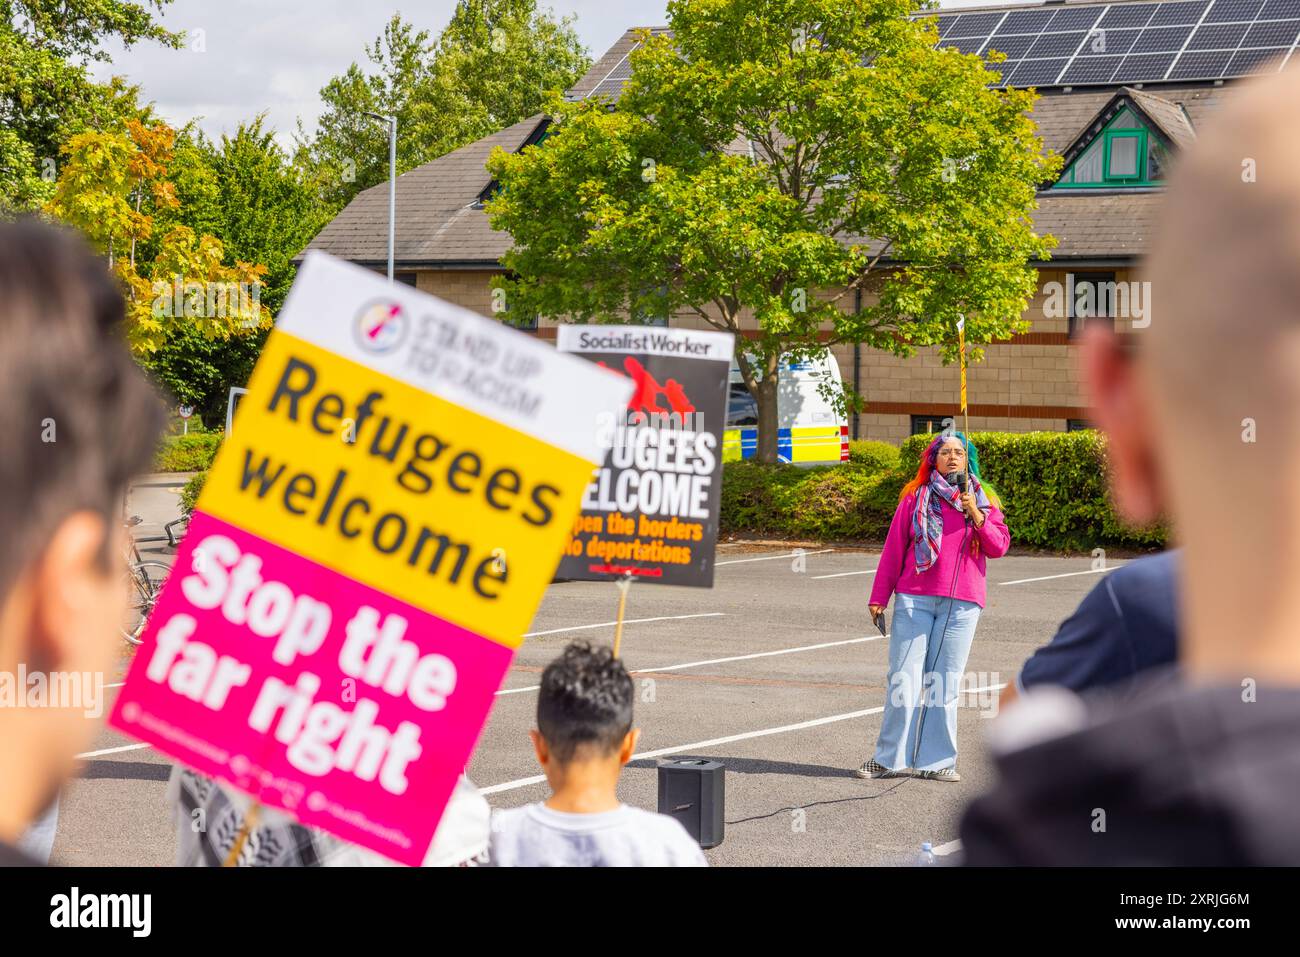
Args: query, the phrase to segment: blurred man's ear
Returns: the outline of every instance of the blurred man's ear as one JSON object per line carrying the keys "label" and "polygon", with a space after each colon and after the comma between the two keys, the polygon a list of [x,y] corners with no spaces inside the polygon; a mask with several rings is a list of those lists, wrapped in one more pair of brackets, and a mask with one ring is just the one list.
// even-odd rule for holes
{"label": "blurred man's ear", "polygon": [[549,761],[549,749],[545,740],[537,729],[532,729],[529,733],[539,765],[545,767]]}
{"label": "blurred man's ear", "polygon": [[[116,557],[115,542],[106,541],[109,531],[102,515],[81,510],[67,517],[55,530],[34,567],[32,581],[32,616],[28,668],[47,672],[95,672],[110,667],[114,646],[102,641],[121,617],[121,609],[114,607],[112,599],[123,577],[111,563]],[[103,619],[105,614],[114,616],[106,629]]]}
{"label": "blurred man's ear", "polygon": [[626,765],[635,753],[636,746],[639,740],[640,732],[639,728],[633,727],[624,737],[619,750],[619,757],[620,765]]}
{"label": "blurred man's ear", "polygon": [[1164,507],[1156,458],[1153,418],[1136,359],[1125,350],[1122,340],[1113,330],[1101,323],[1090,323],[1084,332],[1082,350],[1082,371],[1095,426],[1107,434],[1111,492],[1117,509],[1125,520],[1137,525],[1144,525],[1159,519]]}

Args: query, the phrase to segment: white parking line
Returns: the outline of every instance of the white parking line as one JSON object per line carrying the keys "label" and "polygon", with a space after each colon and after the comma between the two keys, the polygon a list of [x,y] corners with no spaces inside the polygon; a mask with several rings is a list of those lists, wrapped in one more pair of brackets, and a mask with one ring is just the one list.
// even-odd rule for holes
{"label": "white parking line", "polygon": [[[796,653],[852,644],[881,640],[881,636],[874,635],[858,638],[831,642],[729,657],[705,660],[661,667],[641,668],[628,673],[634,675],[639,674],[668,672],[723,663]],[[539,685],[499,690],[497,696],[535,691],[539,690]]]}
{"label": "white parking line", "polygon": [[869,569],[871,570],[857,571],[815,576],[810,577],[815,580],[861,575],[874,574],[877,569]]}
{"label": "white parking line", "polygon": [[[561,633],[607,627],[613,627],[617,625],[617,621],[568,627],[535,632],[524,634],[524,638],[542,636]],[[666,616],[637,619],[624,619],[624,625],[651,622],[725,616],[726,613],[718,613],[703,613],[673,616]]]}
{"label": "white parking line", "polygon": [[1010,585],[1048,580],[1083,575],[1101,573],[1114,570],[1120,566],[1110,566],[1101,568],[1083,571],[1031,578],[1001,582],[997,584],[1004,585]]}
{"label": "white parking line", "polygon": [[[884,709],[880,706],[777,727],[764,729],[634,754],[631,760],[655,758],[666,755],[721,746],[726,744],[805,729],[882,713]],[[506,792],[544,782],[546,776],[536,775],[482,788],[479,792],[486,795]],[[1003,683],[969,690],[965,693],[999,690],[1007,685]]]}
{"label": "white parking line", "polygon": [[947,856],[960,851],[962,846],[961,839],[956,839],[932,848],[932,853],[937,856]]}
{"label": "white parking line", "polygon": [[763,556],[755,558],[731,560],[715,562],[715,566],[780,559],[785,558],[795,558],[803,556],[829,553],[834,551],[834,549],[825,549],[817,551],[798,551],[787,554]]}
{"label": "white parking line", "polygon": [[668,672],[709,665],[796,653],[865,642],[882,640],[880,635],[864,637],[812,645],[723,658],[705,660],[656,668],[637,669],[629,674],[639,674],[651,672]]}
{"label": "white parking line", "polygon": [[133,751],[150,747],[150,744],[140,743],[135,744],[81,753],[74,756],[77,759],[83,759],[118,753]]}

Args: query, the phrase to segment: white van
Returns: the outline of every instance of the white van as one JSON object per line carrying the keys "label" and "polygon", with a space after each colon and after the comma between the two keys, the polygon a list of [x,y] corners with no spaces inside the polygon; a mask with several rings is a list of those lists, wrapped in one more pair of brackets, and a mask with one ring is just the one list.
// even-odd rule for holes
{"label": "white van", "polygon": [[[847,420],[823,394],[822,385],[828,383],[832,395],[842,393],[842,380],[839,367],[829,348],[823,348],[809,358],[797,361],[782,359],[778,371],[778,457],[781,462],[808,465],[836,464],[849,459],[849,434]],[[723,442],[723,461],[754,457],[757,447],[757,404],[746,387],[733,357],[730,374],[727,426]]]}

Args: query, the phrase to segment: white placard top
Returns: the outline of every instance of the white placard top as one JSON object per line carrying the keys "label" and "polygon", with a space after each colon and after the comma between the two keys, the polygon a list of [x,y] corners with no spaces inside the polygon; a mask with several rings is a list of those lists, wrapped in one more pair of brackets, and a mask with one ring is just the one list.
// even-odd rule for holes
{"label": "white placard top", "polygon": [[563,325],[558,328],[557,346],[562,352],[585,353],[618,352],[728,361],[733,357],[734,335],[728,332],[637,325],[633,326]]}
{"label": "white placard top", "polygon": [[308,253],[277,321],[277,329],[599,464],[605,453],[598,440],[600,422],[624,409],[634,386],[629,379],[562,352],[522,332],[399,283],[391,283],[371,271],[314,250]]}

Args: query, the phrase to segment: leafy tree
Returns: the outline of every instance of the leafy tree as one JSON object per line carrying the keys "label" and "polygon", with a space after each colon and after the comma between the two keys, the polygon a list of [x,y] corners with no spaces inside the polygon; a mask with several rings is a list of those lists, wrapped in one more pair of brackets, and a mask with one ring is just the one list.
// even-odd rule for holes
{"label": "leafy tree", "polygon": [[150,230],[148,218],[135,212],[129,200],[134,184],[133,171],[138,150],[128,135],[111,132],[86,131],[72,136],[62,149],[63,165],[53,196],[46,209],[49,213],[79,230],[106,253],[111,267],[122,244],[148,237]]}
{"label": "leafy tree", "polygon": [[0,143],[0,212],[38,208],[48,196],[54,163],[64,142],[73,134],[89,129],[122,131],[126,117],[137,116],[134,89],[117,80],[104,85],[92,82],[84,61],[109,59],[102,47],[106,40],[116,39],[128,47],[145,39],[177,47],[182,37],[160,27],[155,18],[169,0],[0,0],[0,128],[7,143]]}
{"label": "leafy tree", "polygon": [[32,148],[12,130],[0,128],[0,215],[41,205],[50,198],[53,188],[52,181],[42,177]]}
{"label": "leafy tree", "polygon": [[267,267],[237,260],[233,266],[225,265],[225,248],[220,240],[210,235],[198,236],[186,226],[176,226],[163,235],[158,256],[139,273],[124,260],[118,262],[117,271],[127,289],[129,340],[139,356],[146,357],[165,347],[169,331],[181,326],[189,327],[210,339],[222,340],[259,331],[270,326],[272,316],[261,309],[260,296]]}
{"label": "leafy tree", "polygon": [[167,178],[175,132],[161,123],[150,127],[131,119],[127,134],[88,131],[73,136],[63,148],[64,163],[46,212],[79,229],[105,252],[123,284],[128,299],[128,334],[133,347],[140,355],[155,352],[164,342],[168,329],[187,322],[212,339],[259,328],[267,320],[260,312],[260,282],[267,268],[240,261],[227,267],[222,241],[209,235],[198,236],[188,227],[174,224],[160,237],[154,254],[146,261],[137,259],[136,246],[154,236],[154,214],[175,210],[179,205],[173,185]]}
{"label": "leafy tree", "polygon": [[[545,142],[515,155],[496,151],[488,164],[502,187],[488,207],[493,226],[511,232],[515,244],[504,260],[511,277],[498,280],[514,310],[578,321],[626,322],[628,316],[687,313],[733,333],[751,316],[758,328],[736,353],[741,372],[759,407],[759,461],[777,461],[776,375],[780,356],[830,343],[860,342],[906,356],[922,345],[940,344],[945,360],[955,357],[959,318],[968,343],[985,343],[1028,328],[1021,315],[1037,281],[1028,261],[1044,258],[1053,242],[1035,235],[1030,220],[1036,189],[1060,164],[1044,151],[1029,117],[1033,92],[989,89],[990,75],[980,57],[938,47],[934,21],[911,19],[911,0],[669,0],[672,35],[647,35],[631,59],[632,76],[619,103],[550,101],[554,124]],[[850,308],[859,289],[865,302],[860,312]]]}
{"label": "leafy tree", "polygon": [[268,267],[260,305],[274,315],[282,304],[296,272],[291,260],[329,220],[333,211],[321,204],[316,185],[276,142],[274,132],[266,128],[264,113],[240,125],[233,135],[224,135],[215,141],[190,128],[180,133],[170,171],[181,206],[168,223],[187,226],[199,234],[210,234],[221,240],[228,260],[260,263]]}
{"label": "leafy tree", "polygon": [[436,156],[493,133],[544,110],[546,92],[566,89],[578,80],[591,64],[575,33],[573,16],[556,20],[548,13],[538,13],[535,0],[461,0],[437,43],[427,87],[427,98],[419,105],[424,129],[434,135]]}
{"label": "leafy tree", "polygon": [[551,12],[538,12],[535,0],[459,0],[451,21],[436,41],[395,15],[377,40],[365,49],[371,72],[355,63],[320,90],[326,107],[313,138],[298,126],[298,162],[311,170],[326,205],[338,210],[361,190],[388,180],[388,129],[366,112],[398,117],[397,168],[401,173],[542,111],[547,91],[568,88],[586,71],[590,61],[573,28],[573,18],[555,19]]}
{"label": "leafy tree", "polygon": [[192,404],[205,427],[216,428],[224,425],[230,386],[245,386],[269,332],[266,327],[221,338],[207,336],[193,323],[180,323],[167,330],[157,351],[143,358],[142,363],[160,385],[180,404]]}
{"label": "leafy tree", "polygon": [[341,75],[333,78],[319,92],[325,104],[314,139],[307,136],[300,121],[297,136],[301,164],[311,167],[320,184],[325,202],[337,211],[358,192],[388,179],[389,155],[387,126],[364,114],[395,115],[398,119],[398,170],[403,172],[426,161],[426,145],[416,131],[415,119],[420,88],[426,83],[432,46],[428,31],[417,31],[396,13],[373,44],[365,46],[365,53],[375,71],[367,73],[355,62]]}

